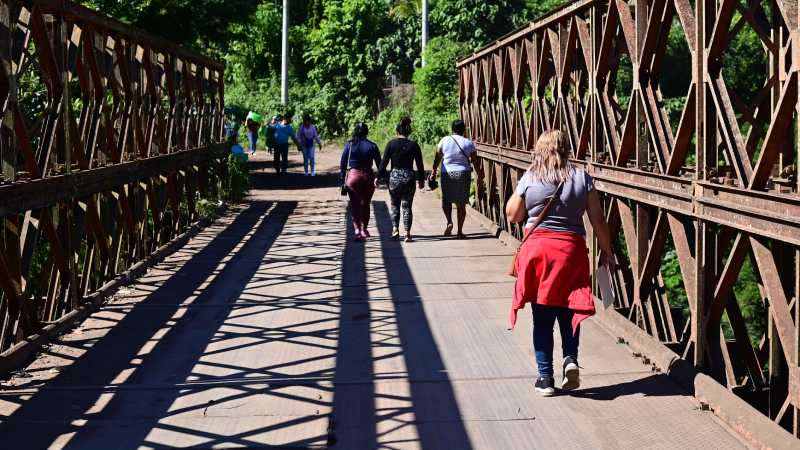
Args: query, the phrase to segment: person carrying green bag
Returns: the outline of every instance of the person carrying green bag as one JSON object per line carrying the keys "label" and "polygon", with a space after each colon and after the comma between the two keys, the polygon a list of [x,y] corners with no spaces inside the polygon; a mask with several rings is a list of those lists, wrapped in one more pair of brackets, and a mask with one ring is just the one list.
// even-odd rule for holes
{"label": "person carrying green bag", "polygon": [[263,119],[261,115],[252,111],[251,110],[246,118],[247,133],[250,146],[250,150],[251,154],[255,154],[258,136],[258,132],[261,126]]}

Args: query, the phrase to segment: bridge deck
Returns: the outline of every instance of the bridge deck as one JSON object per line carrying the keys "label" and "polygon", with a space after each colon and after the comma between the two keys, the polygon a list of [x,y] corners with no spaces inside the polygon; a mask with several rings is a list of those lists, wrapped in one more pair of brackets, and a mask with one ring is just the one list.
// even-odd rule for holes
{"label": "bridge deck", "polygon": [[[349,243],[345,231],[344,205],[334,188],[323,187],[327,178],[319,177],[316,189],[254,190],[253,201],[214,224],[42,354],[24,372],[5,382],[0,397],[0,441],[12,448],[122,448],[174,446],[223,447],[327,447],[352,450],[373,448],[486,449],[574,448],[741,448],[742,444],[663,375],[653,374],[593,321],[586,324],[582,337],[583,388],[569,396],[541,399],[532,390],[534,370],[528,310],[514,333],[506,330],[511,283],[504,272],[511,251],[468,220],[469,241],[439,239],[442,223],[437,200],[431,195],[420,195],[415,206],[417,242],[409,244],[374,238],[366,244]],[[378,192],[375,201],[376,229],[384,236],[390,232],[386,192]],[[259,186],[270,186],[271,175],[255,174]],[[336,156],[321,152],[322,165],[332,166]]]}

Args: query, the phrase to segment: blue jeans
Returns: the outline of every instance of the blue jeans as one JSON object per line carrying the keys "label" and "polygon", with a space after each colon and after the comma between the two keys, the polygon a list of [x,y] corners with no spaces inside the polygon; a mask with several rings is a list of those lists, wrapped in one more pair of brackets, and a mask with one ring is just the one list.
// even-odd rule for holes
{"label": "blue jeans", "polygon": [[251,153],[255,153],[258,136],[258,135],[259,134],[248,131],[247,134],[249,142],[250,148]]}
{"label": "blue jeans", "polygon": [[553,335],[555,322],[558,321],[562,344],[562,354],[564,358],[572,356],[577,362],[580,327],[573,336],[572,327],[573,311],[567,308],[556,307],[533,304],[533,342],[538,370],[540,378],[550,378],[554,377],[553,368],[553,352],[554,342]]}
{"label": "blue jeans", "polygon": [[303,152],[304,162],[304,171],[307,176],[309,173],[309,162],[310,164],[312,174],[315,173],[315,147],[312,143],[312,145],[305,147]]}

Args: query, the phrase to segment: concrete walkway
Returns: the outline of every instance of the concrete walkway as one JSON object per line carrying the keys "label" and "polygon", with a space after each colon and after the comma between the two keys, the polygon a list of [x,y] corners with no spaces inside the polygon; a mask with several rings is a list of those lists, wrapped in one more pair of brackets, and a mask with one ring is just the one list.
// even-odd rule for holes
{"label": "concrete walkway", "polygon": [[[468,241],[439,238],[444,223],[434,194],[418,195],[414,210],[416,243],[391,241],[387,193],[379,190],[374,202],[373,238],[365,244],[348,240],[345,211],[334,177],[305,178],[296,173],[278,179],[259,156],[254,163],[256,188],[249,202],[214,224],[38,357],[25,371],[4,382],[0,395],[0,448],[118,449],[180,447],[210,448],[457,449],[616,449],[743,448],[740,442],[665,376],[653,373],[592,321],[587,322],[581,337],[582,389],[568,396],[541,399],[532,389],[534,374],[529,309],[523,312],[517,331],[506,331],[512,281],[504,274],[511,251],[468,219]],[[320,152],[321,169],[334,169],[338,154]]]}

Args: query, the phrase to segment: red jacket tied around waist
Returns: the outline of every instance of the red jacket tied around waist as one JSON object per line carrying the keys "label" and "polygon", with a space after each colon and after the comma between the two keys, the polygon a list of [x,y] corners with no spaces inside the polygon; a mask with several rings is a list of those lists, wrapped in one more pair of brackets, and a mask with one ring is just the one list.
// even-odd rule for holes
{"label": "red jacket tied around waist", "polygon": [[583,320],[595,314],[595,309],[591,287],[588,252],[584,237],[576,233],[546,230],[541,228],[534,231],[520,249],[516,262],[518,277],[516,281],[510,318],[511,329],[516,325],[517,311],[524,308],[525,304],[529,302],[541,305],[568,308],[574,311],[572,325],[574,333]]}

